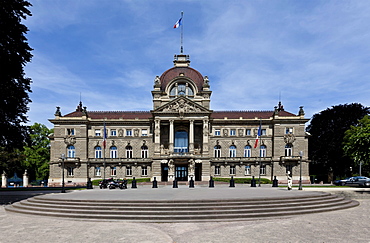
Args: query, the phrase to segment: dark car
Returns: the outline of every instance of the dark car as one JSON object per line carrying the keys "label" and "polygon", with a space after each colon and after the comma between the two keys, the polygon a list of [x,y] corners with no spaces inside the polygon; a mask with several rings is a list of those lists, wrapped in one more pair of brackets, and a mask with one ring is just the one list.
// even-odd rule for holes
{"label": "dark car", "polygon": [[355,186],[366,187],[370,187],[370,178],[369,178],[362,176],[357,176],[353,177],[350,177],[345,179],[333,181],[335,185],[348,186]]}

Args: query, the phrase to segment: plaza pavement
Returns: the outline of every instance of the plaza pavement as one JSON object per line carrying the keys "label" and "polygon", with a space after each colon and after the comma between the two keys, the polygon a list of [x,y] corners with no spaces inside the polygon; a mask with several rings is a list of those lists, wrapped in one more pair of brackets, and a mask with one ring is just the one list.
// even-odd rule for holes
{"label": "plaza pavement", "polygon": [[[355,199],[360,202],[360,206],[343,210],[314,214],[300,215],[288,217],[230,222],[184,223],[131,223],[119,221],[110,222],[104,221],[100,222],[84,220],[76,220],[28,215],[6,212],[4,206],[0,206],[0,242],[46,242],[141,242],[179,242],[307,242],[370,242],[370,199]],[[225,186],[221,186],[214,188],[198,188],[190,189],[185,186],[179,186],[178,190],[168,186],[155,189],[145,186],[136,189],[120,190],[101,190],[97,189],[82,191],[78,191],[62,194],[57,193],[46,195],[50,197],[93,198],[99,197],[103,199],[123,199],[122,197],[134,199],[141,199],[146,193],[152,199],[161,198],[165,195],[177,200],[199,197],[230,197],[235,198],[246,195],[254,197],[284,195],[291,195],[303,193],[315,193],[315,191],[327,191],[341,194],[345,190],[348,195],[360,190],[367,193],[370,189],[346,188],[306,188],[299,192],[296,187],[292,191],[288,191],[284,188],[272,188],[264,186],[258,188],[243,187],[236,185],[236,189]]]}

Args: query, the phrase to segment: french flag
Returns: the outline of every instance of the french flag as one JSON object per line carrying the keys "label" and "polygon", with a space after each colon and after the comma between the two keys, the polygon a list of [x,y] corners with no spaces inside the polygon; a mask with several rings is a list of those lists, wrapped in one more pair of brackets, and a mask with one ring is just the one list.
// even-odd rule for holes
{"label": "french flag", "polygon": [[256,139],[254,146],[254,148],[257,148],[258,144],[259,138],[261,135],[261,126],[260,124],[258,131]]}
{"label": "french flag", "polygon": [[103,147],[105,150],[106,146],[107,134],[105,122],[104,121],[104,125],[103,138]]}
{"label": "french flag", "polygon": [[182,24],[182,16],[175,24],[173,28],[179,28]]}

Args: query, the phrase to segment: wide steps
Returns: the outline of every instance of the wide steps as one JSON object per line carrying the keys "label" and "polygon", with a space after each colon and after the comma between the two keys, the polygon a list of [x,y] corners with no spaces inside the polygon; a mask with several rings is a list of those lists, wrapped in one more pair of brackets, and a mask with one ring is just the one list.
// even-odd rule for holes
{"label": "wide steps", "polygon": [[282,217],[300,214],[317,213],[343,209],[358,206],[359,202],[326,193],[321,195],[313,196],[305,196],[286,198],[262,198],[244,199],[190,200],[185,201],[175,200],[88,200],[56,199],[39,196],[18,202],[6,207],[6,210],[12,212],[45,216],[62,217],[79,219],[102,220],[120,220],[136,222],[192,222],[215,221],[224,221],[245,220],[270,217]]}

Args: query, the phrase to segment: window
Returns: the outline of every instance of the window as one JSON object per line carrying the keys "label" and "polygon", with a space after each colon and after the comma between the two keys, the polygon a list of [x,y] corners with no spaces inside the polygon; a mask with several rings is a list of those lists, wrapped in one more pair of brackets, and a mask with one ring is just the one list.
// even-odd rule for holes
{"label": "window", "polygon": [[266,129],[261,129],[261,135],[267,135]]}
{"label": "window", "polygon": [[251,129],[246,129],[246,134],[247,136],[251,136]]}
{"label": "window", "polygon": [[229,152],[229,157],[236,157],[236,146],[232,145],[231,147],[230,145]]}
{"label": "window", "polygon": [[69,135],[75,135],[75,131],[74,128],[69,128],[67,129],[66,130],[66,134]]}
{"label": "window", "polygon": [[147,166],[142,166],[142,176],[147,176],[148,175],[148,171]]}
{"label": "window", "polygon": [[266,157],[266,146],[265,145],[261,145],[260,148],[260,157]]}
{"label": "window", "polygon": [[236,136],[236,129],[231,129],[230,132],[230,136]]}
{"label": "window", "polygon": [[148,136],[148,130],[146,129],[142,129],[141,132],[142,132],[142,136]]}
{"label": "window", "polygon": [[220,136],[221,134],[221,133],[220,129],[215,129],[215,136]]}
{"label": "window", "polygon": [[75,147],[73,145],[69,145],[67,148],[67,157],[71,158],[75,158]]}
{"label": "window", "polygon": [[261,175],[265,175],[266,173],[266,165],[262,164],[260,166],[260,173]]}
{"label": "window", "polygon": [[132,170],[131,166],[127,166],[126,169],[126,176],[132,176]]}
{"label": "window", "polygon": [[235,175],[236,174],[236,170],[235,165],[230,165],[230,175]]}
{"label": "window", "polygon": [[217,158],[221,157],[221,146],[220,145],[216,145],[214,148],[214,157]]}
{"label": "window", "polygon": [[111,129],[110,132],[110,136],[117,136],[117,132],[116,129]]}
{"label": "window", "polygon": [[221,174],[220,171],[220,166],[215,166],[215,170],[214,174],[216,175],[220,175]]}
{"label": "window", "polygon": [[126,158],[132,158],[133,156],[132,146],[128,145],[127,147],[126,145]]}
{"label": "window", "polygon": [[292,148],[293,148],[292,144],[286,144],[285,147],[285,156],[292,156],[293,153]]}
{"label": "window", "polygon": [[117,158],[118,157],[117,154],[117,147],[116,146],[112,146],[110,149],[110,158]]}
{"label": "window", "polygon": [[144,145],[144,146],[141,147],[141,158],[148,158],[148,147]]}
{"label": "window", "polygon": [[111,167],[111,176],[116,176],[117,175],[117,171],[116,167]]}
{"label": "window", "polygon": [[100,146],[96,146],[98,147],[95,147],[95,158],[102,158],[102,148]]}
{"label": "window", "polygon": [[245,168],[245,175],[250,175],[251,173],[251,169],[250,165],[246,165]]}
{"label": "window", "polygon": [[132,136],[132,130],[131,129],[127,129],[126,132],[126,136]]}
{"label": "window", "polygon": [[95,136],[101,136],[101,130],[100,129],[96,129],[95,132]]}
{"label": "window", "polygon": [[191,87],[186,83],[177,83],[171,88],[170,92],[170,96],[171,98],[175,98],[177,96],[190,96],[191,99],[194,95],[194,93]]}
{"label": "window", "polygon": [[97,176],[101,176],[101,167],[95,167],[95,175]]}
{"label": "window", "polygon": [[74,168],[72,167],[67,167],[67,176],[74,176]]}
{"label": "window", "polygon": [[251,147],[252,146],[248,145],[246,147],[245,145],[244,152],[244,157],[251,157]]}
{"label": "window", "polygon": [[293,134],[293,128],[291,127],[287,127],[285,131],[285,134]]}

